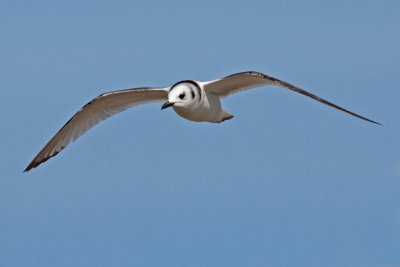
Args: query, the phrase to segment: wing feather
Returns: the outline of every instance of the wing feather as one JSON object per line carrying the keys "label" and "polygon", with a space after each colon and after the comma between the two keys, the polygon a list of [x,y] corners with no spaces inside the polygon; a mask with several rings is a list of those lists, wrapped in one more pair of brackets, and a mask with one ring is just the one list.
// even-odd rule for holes
{"label": "wing feather", "polygon": [[359,115],[350,111],[330,102],[307,91],[288,83],[262,73],[257,72],[253,71],[248,71],[235,74],[219,79],[212,81],[203,83],[205,90],[216,94],[223,98],[235,93],[249,89],[262,86],[271,85],[275,85],[283,87],[304,95],[332,107],[351,115],[375,124],[381,125],[380,123]]}
{"label": "wing feather", "polygon": [[100,95],[81,108],[56,134],[43,148],[26,168],[24,172],[36,167],[50,158],[56,155],[70,143],[74,141],[95,125],[113,115],[121,112],[136,105],[154,102],[160,102],[168,99],[168,88],[155,88],[143,87],[116,91],[105,93]]}

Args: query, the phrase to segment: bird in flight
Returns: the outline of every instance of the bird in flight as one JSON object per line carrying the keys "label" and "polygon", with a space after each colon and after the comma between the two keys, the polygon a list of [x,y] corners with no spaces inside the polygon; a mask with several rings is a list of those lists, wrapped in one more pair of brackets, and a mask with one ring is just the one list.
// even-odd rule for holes
{"label": "bird in flight", "polygon": [[380,125],[380,123],[359,115],[332,103],[309,92],[276,78],[254,71],[248,71],[231,75],[218,79],[206,82],[191,80],[180,81],[169,87],[159,88],[144,87],[108,92],[100,95],[81,108],[56,134],[43,148],[26,168],[23,172],[26,172],[46,161],[50,158],[56,155],[70,143],[75,140],[99,122],[106,119],[111,116],[136,105],[154,102],[160,102],[167,101],[162,105],[161,109],[172,107],[178,115],[188,120],[198,122],[210,122],[219,123],[233,118],[233,115],[224,110],[221,106],[220,99],[228,96],[234,93],[257,87],[269,85],[280,86],[304,95],[318,101],[351,115],[369,122]]}

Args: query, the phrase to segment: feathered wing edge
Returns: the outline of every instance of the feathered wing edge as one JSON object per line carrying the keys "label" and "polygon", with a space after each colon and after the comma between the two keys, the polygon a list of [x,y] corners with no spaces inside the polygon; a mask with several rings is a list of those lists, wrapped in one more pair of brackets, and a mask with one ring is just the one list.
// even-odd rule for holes
{"label": "feathered wing edge", "polygon": [[135,88],[110,92],[102,94],[95,98],[80,109],[54,136],[43,148],[36,156],[23,172],[26,172],[46,161],[50,158],[56,155],[69,144],[75,140],[101,121],[136,105],[154,102],[160,102],[168,99],[168,88],[157,88],[143,87],[141,88]]}
{"label": "feathered wing edge", "polygon": [[219,95],[222,97],[226,97],[231,94],[245,90],[261,86],[270,85],[277,85],[307,96],[315,100],[337,109],[351,115],[366,121],[376,124],[381,125],[381,124],[377,122],[352,112],[328,101],[311,93],[307,91],[297,87],[291,84],[265,74],[253,71],[248,71],[227,76],[223,78],[208,82],[204,82],[203,85],[206,90]]}

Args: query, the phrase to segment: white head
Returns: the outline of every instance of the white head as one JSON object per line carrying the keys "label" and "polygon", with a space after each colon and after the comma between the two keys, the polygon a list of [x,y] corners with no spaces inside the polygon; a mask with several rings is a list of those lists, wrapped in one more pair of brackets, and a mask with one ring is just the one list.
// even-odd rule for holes
{"label": "white head", "polygon": [[172,86],[169,92],[168,96],[168,100],[162,107],[162,109],[166,108],[171,106],[178,107],[188,108],[193,106],[200,102],[201,96],[201,90],[199,86],[196,82],[189,80],[179,82]]}

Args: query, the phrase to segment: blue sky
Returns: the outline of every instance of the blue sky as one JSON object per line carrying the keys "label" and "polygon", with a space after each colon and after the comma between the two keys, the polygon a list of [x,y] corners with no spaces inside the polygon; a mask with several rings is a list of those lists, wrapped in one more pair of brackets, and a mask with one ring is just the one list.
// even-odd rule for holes
{"label": "blue sky", "polygon": [[[374,267],[400,266],[400,104],[399,62],[400,58],[399,5],[397,1],[229,1],[24,1],[6,1],[0,2],[0,66],[1,106],[0,253],[0,266],[361,266]],[[224,100],[222,106],[236,118],[221,124],[195,123],[182,119],[171,110],[160,111],[159,103],[136,107],[102,122],[46,163],[27,173],[21,173],[39,150],[80,107],[103,92],[141,86],[167,86],[184,79],[210,80],[246,70],[256,70],[287,81],[362,115],[383,123],[382,127],[352,117],[300,95],[278,87],[264,87],[237,94]]]}

